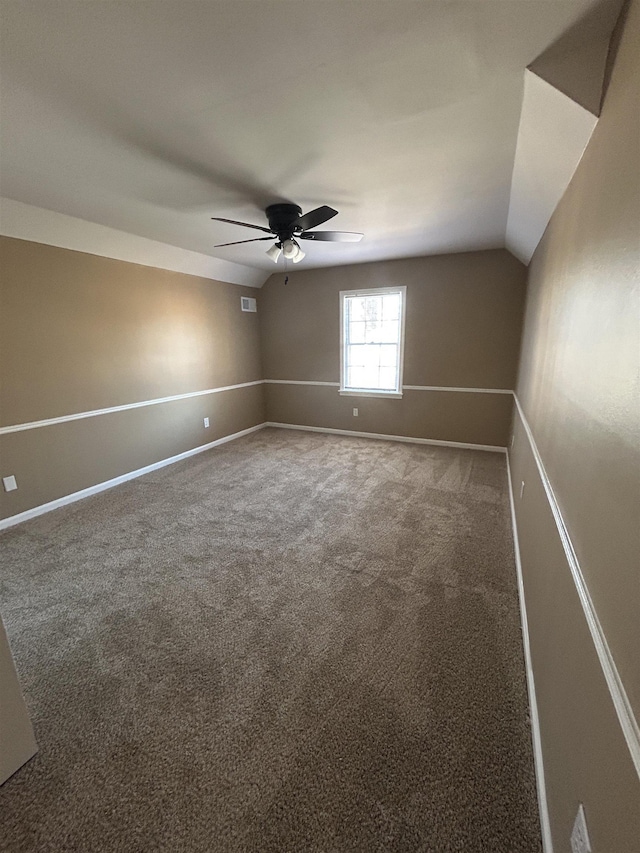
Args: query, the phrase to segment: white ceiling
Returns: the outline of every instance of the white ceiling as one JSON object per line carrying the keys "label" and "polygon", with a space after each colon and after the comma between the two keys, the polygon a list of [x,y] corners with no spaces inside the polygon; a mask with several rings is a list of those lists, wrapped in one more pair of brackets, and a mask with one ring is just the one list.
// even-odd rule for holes
{"label": "white ceiling", "polygon": [[306,210],[327,203],[341,212],[326,228],[365,232],[362,244],[310,244],[303,268],[406,256],[504,246],[525,68],[593,5],[593,0],[472,0],[463,3],[428,0],[224,0],[220,2],[104,2],[2,1],[2,120],[0,190],[8,198],[207,255],[273,272],[274,265],[264,254],[269,242],[213,249],[215,243],[258,236],[255,232],[209,220],[214,215],[266,224],[261,210],[270,202],[289,199]]}

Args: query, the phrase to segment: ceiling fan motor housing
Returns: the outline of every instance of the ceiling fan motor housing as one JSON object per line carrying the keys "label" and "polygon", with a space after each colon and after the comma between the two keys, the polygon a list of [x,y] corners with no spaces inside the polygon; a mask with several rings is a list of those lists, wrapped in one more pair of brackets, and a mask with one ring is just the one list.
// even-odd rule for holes
{"label": "ceiling fan motor housing", "polygon": [[276,234],[281,242],[290,238],[294,235],[295,230],[292,224],[301,216],[302,210],[298,205],[285,203],[279,203],[268,206],[265,211],[268,221],[270,230]]}

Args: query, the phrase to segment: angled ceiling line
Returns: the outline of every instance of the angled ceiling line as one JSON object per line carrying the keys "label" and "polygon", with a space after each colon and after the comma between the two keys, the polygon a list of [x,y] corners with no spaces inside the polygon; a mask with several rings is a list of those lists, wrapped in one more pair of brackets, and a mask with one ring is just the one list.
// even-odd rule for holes
{"label": "angled ceiling line", "polygon": [[270,275],[269,271],[199,253],[61,213],[41,208],[8,198],[0,198],[0,235],[30,241],[151,267],[192,275],[212,280],[257,288],[261,287]]}
{"label": "angled ceiling line", "polygon": [[505,233],[505,247],[525,264],[529,263],[557,206],[569,185],[598,122],[606,81],[607,64],[614,30],[621,11],[622,2],[608,0],[594,6],[525,69],[521,112],[516,144]]}

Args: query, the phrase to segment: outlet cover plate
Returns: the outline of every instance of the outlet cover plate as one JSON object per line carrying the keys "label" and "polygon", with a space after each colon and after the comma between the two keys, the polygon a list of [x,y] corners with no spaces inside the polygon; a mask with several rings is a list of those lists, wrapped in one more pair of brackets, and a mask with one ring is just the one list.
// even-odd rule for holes
{"label": "outlet cover plate", "polygon": [[209,428],[210,424],[209,418],[205,416],[204,421],[204,426],[205,428]]}
{"label": "outlet cover plate", "polygon": [[571,835],[571,849],[572,853],[593,853],[588,833],[585,814],[583,804],[580,803]]}
{"label": "outlet cover plate", "polygon": [[9,492],[17,489],[17,484],[15,476],[12,475],[2,478],[2,480],[5,492]]}

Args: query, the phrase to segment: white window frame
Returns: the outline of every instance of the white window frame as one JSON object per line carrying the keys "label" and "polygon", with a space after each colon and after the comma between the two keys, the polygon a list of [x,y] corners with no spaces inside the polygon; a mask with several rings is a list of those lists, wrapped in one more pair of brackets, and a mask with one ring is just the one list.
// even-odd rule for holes
{"label": "white window frame", "polygon": [[[374,397],[400,399],[403,395],[403,380],[406,306],[406,286],[399,286],[395,287],[373,288],[340,292],[340,387],[339,394],[345,396]],[[345,345],[346,335],[346,323],[345,300],[349,297],[366,297],[392,293],[401,293],[401,310],[400,339],[398,347],[398,358],[397,390],[388,391],[377,389],[370,390],[366,389],[354,389],[345,387],[346,373],[346,349]]]}

